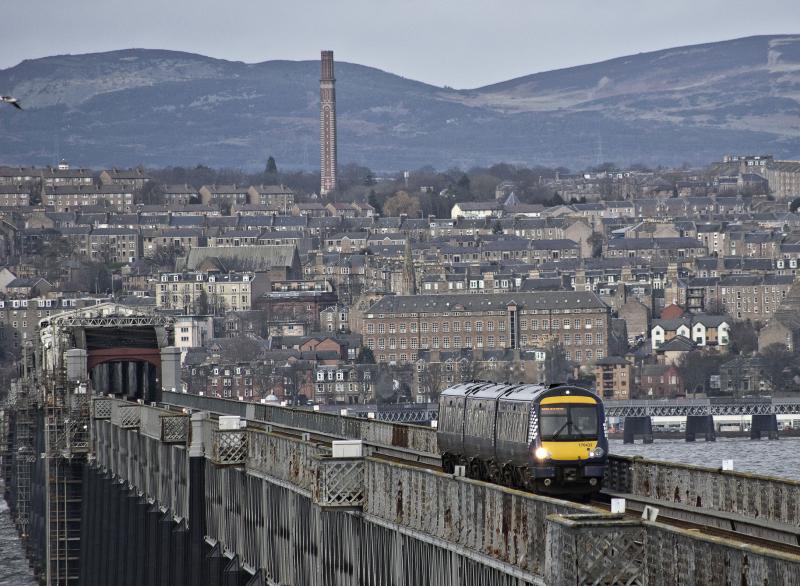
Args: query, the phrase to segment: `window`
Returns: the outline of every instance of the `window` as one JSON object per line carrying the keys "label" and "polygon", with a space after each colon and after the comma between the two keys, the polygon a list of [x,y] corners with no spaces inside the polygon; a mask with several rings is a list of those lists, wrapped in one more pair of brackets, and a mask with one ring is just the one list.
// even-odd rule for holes
{"label": "window", "polygon": [[396,327],[394,323],[390,323],[392,324],[389,324],[389,333],[392,334],[396,333]]}
{"label": "window", "polygon": [[421,324],[421,328],[422,332],[428,332],[428,322],[424,322]]}
{"label": "window", "polygon": [[380,334],[384,334],[385,332],[385,324],[381,323],[380,323],[378,327],[378,333]]}
{"label": "window", "polygon": [[435,335],[432,339],[432,348],[439,348],[439,338],[436,336]]}
{"label": "window", "polygon": [[438,322],[434,322],[431,326],[431,329],[433,333],[437,333],[439,330],[439,326]]}
{"label": "window", "polygon": [[373,323],[369,323],[367,326],[367,333],[369,334],[373,334],[374,332],[374,325]]}
{"label": "window", "polygon": [[487,323],[487,331],[494,331],[495,326],[495,322],[494,321],[490,321],[488,322]]}
{"label": "window", "polygon": [[495,340],[494,336],[491,335],[487,337],[487,339],[488,347],[493,348],[495,347]]}
{"label": "window", "polygon": [[475,326],[476,333],[477,332],[482,332],[483,330],[483,322],[481,321],[476,321]]}
{"label": "window", "polygon": [[539,329],[539,324],[538,320],[532,320],[531,323],[531,329],[535,329],[533,330]]}

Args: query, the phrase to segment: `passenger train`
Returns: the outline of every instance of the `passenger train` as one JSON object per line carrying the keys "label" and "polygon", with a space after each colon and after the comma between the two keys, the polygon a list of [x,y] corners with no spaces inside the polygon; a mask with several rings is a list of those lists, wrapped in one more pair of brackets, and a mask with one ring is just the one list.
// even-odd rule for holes
{"label": "passenger train", "polygon": [[512,487],[552,494],[588,495],[600,490],[607,460],[608,445],[606,436],[604,411],[601,399],[590,390],[568,385],[515,385],[485,382],[470,382],[449,387],[440,394],[437,438],[445,472],[454,473],[455,466],[464,465],[467,477],[495,482]]}

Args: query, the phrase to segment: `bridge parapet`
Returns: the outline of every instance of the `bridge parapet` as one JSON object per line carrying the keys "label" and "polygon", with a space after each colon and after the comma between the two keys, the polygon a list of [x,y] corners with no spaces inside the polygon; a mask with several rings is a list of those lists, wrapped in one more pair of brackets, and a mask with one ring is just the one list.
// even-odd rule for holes
{"label": "bridge parapet", "polygon": [[248,471],[270,476],[284,482],[290,483],[309,495],[313,492],[317,476],[317,458],[328,452],[320,446],[310,442],[259,431],[251,430],[248,445],[248,452],[246,466]]}
{"label": "bridge parapet", "polygon": [[248,439],[249,433],[246,429],[234,430],[229,430],[213,429],[211,432],[210,458],[216,465],[240,465],[246,462],[248,450]]}
{"label": "bridge parapet", "polygon": [[749,544],[743,544],[659,523],[628,519],[618,515],[601,514],[579,515],[551,515],[547,520],[547,553],[545,578],[547,584],[642,584],[665,586],[677,583],[702,584],[797,584],[800,560],[795,556]]}
{"label": "bridge parapet", "polygon": [[624,515],[592,514],[574,514],[570,515],[552,515],[547,518],[546,584],[645,584],[646,542],[646,528],[637,520],[624,519]]}
{"label": "bridge parapet", "polygon": [[492,558],[498,562],[523,572],[525,576],[543,575],[545,563],[546,521],[550,514],[591,513],[597,511],[593,508],[424,469],[367,457],[365,473],[366,496],[363,510],[366,517],[411,533],[421,533],[467,549],[475,554]]}
{"label": "bridge parapet", "polygon": [[604,486],[613,491],[701,508],[793,525],[800,526],[800,482],[792,480],[671,462],[660,462],[634,457],[612,456],[609,460]]}
{"label": "bridge parapet", "polygon": [[141,405],[135,404],[130,404],[123,401],[115,401],[112,406],[112,411],[111,420],[114,425],[124,429],[138,429],[141,422]]}
{"label": "bridge parapet", "polygon": [[313,502],[324,509],[360,509],[364,503],[365,465],[363,458],[333,458],[328,456],[318,457],[316,482],[314,483]]}

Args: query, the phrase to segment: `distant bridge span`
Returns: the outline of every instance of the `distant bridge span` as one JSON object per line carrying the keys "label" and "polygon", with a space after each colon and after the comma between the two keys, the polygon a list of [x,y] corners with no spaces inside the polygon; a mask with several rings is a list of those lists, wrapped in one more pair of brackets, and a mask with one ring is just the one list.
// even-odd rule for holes
{"label": "distant bridge span", "polygon": [[[767,397],[750,399],[708,398],[700,399],[648,400],[630,400],[624,401],[604,400],[606,415],[610,417],[696,416],[779,415],[800,414],[800,398],[772,398]],[[426,423],[438,419],[438,403],[423,404],[361,405],[337,406],[320,406],[319,410],[331,413],[338,413],[346,411],[348,415],[384,421],[402,423]]]}

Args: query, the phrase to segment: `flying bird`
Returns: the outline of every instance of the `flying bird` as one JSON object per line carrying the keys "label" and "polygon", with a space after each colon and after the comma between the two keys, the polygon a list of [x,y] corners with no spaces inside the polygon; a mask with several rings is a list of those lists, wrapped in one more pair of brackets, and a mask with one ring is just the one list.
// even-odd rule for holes
{"label": "flying bird", "polygon": [[18,109],[22,110],[22,107],[18,99],[10,96],[0,96],[0,101],[11,105]]}

